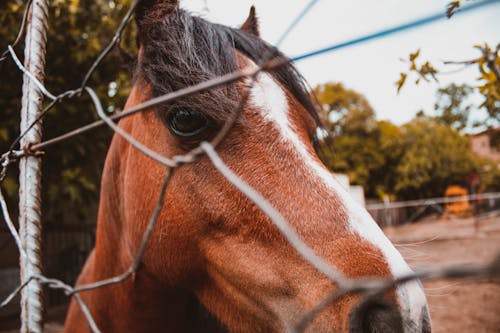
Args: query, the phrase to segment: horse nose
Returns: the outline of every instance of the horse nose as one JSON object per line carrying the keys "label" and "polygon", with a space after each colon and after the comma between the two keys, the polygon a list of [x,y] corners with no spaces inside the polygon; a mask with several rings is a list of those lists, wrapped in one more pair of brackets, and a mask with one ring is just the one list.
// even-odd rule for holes
{"label": "horse nose", "polygon": [[409,323],[404,320],[397,306],[389,303],[383,300],[369,300],[364,302],[353,310],[349,319],[349,332],[354,333],[431,333],[430,318],[426,307],[424,307],[419,323]]}
{"label": "horse nose", "polygon": [[427,307],[424,307],[421,318],[421,332],[424,333],[431,333],[431,322]]}
{"label": "horse nose", "polygon": [[404,332],[402,315],[400,313],[395,307],[390,305],[386,302],[381,300],[368,300],[357,306],[350,316],[350,326],[349,333],[377,333],[381,332],[388,333],[402,333]]}

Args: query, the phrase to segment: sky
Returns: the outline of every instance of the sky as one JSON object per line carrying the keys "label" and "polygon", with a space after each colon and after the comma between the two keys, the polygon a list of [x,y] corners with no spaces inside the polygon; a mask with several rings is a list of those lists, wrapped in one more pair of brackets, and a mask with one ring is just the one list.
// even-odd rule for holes
{"label": "sky", "polygon": [[[472,66],[459,70],[461,66],[444,65],[443,60],[470,60],[481,55],[473,46],[487,42],[493,47],[500,43],[500,1],[494,4],[469,13],[459,13],[448,20],[444,19],[435,23],[356,46],[351,47],[302,61],[295,64],[311,86],[331,81],[342,82],[346,87],[364,94],[376,111],[377,118],[391,121],[399,125],[411,120],[420,109],[432,114],[438,88],[453,82],[477,85],[478,69]],[[448,1],[436,0],[342,0],[319,0],[307,15],[284,41],[280,48],[287,56],[294,56],[420,18],[429,15],[445,11]],[[255,5],[260,23],[262,39],[274,44],[292,21],[311,0],[181,0],[182,7],[211,21],[235,27],[240,26],[245,20],[251,5]],[[399,77],[399,72],[408,70],[408,65],[400,60],[420,48],[422,60],[428,60],[447,74],[440,76],[439,83],[421,83],[417,86],[410,79],[398,95],[395,84]],[[485,112],[475,109],[470,122],[484,118]],[[478,106],[481,101],[480,95],[470,99]]]}

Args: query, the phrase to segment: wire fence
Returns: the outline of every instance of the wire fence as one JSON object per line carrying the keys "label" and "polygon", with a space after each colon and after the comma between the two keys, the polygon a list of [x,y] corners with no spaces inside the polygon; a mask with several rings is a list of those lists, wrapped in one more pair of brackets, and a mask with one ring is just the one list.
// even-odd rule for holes
{"label": "wire fence", "polygon": [[446,218],[451,219],[471,217],[477,219],[486,218],[497,215],[500,211],[500,193],[482,193],[478,194],[450,196],[406,201],[392,202],[388,201],[377,203],[366,204],[366,208],[378,224],[383,227],[394,226],[413,222],[425,218],[430,218],[439,219]]}
{"label": "wire fence", "polygon": [[[250,78],[253,83],[260,73],[288,64],[329,52],[427,24],[445,18],[444,12],[388,29],[291,58],[276,57],[272,55],[265,55],[265,61],[252,68],[245,68],[211,80],[160,96],[109,117],[105,113],[99,99],[92,88],[88,86],[88,81],[101,62],[117,44],[139,1],[134,2],[122,20],[112,40],[97,58],[86,74],[79,87],[54,94],[47,90],[43,83],[43,79],[28,66],[21,63],[14,50],[14,46],[21,40],[24,32],[34,21],[26,19],[41,2],[34,0],[26,3],[26,13],[21,24],[19,35],[14,44],[9,46],[0,61],[5,60],[9,55],[23,74],[30,87],[27,93],[43,94],[49,102],[36,116],[25,123],[18,138],[13,142],[8,151],[1,156],[0,183],[4,179],[11,165],[27,158],[37,160],[41,159],[42,151],[102,125],[106,125],[140,151],[167,168],[168,172],[163,182],[160,193],[144,234],[139,248],[130,267],[120,275],[92,283],[73,287],[60,280],[44,276],[39,271],[33,272],[23,267],[25,273],[22,277],[21,284],[0,304],[0,308],[4,307],[25,289],[35,284],[62,291],[66,295],[73,298],[78,304],[93,332],[101,332],[88,308],[79,295],[82,292],[122,282],[129,278],[138,270],[165,199],[171,178],[179,166],[189,163],[195,163],[200,156],[207,156],[216,170],[267,215],[270,220],[294,249],[312,266],[334,282],[337,288],[325,297],[299,319],[294,327],[290,327],[290,331],[303,331],[312,320],[325,308],[345,295],[351,293],[358,293],[367,297],[383,292],[397,285],[418,279],[423,280],[473,278],[498,276],[500,272],[500,256],[488,264],[473,266],[434,267],[394,278],[373,278],[353,279],[347,277],[314,252],[298,235],[294,229],[281,214],[267,199],[239,177],[221,158],[217,152],[217,147],[225,138],[237,120],[246,104],[252,84],[248,88],[237,107],[211,142],[204,142],[198,147],[183,155],[168,157],[162,155],[147,147],[116,125],[116,121],[136,113],[145,111],[155,106],[234,82],[244,78]],[[81,127],[55,138],[42,142],[28,142],[22,141],[39,126],[44,116],[57,104],[67,100],[80,98],[84,94],[89,95],[97,113],[101,120]],[[15,241],[21,258],[21,265],[29,266],[32,262],[34,256],[27,247],[25,230],[16,230],[3,195],[0,189],[0,203],[3,216],[10,233]],[[23,331],[42,331],[41,318],[35,318],[38,324],[29,322],[36,314],[34,310],[23,315]],[[318,0],[309,3],[280,38],[280,43],[284,41],[293,28],[300,23],[301,19]],[[462,11],[472,11],[499,1],[481,1],[462,8]],[[27,297],[39,298],[41,290],[37,290],[35,294]],[[37,312],[41,314],[40,303]],[[41,23],[47,25],[47,21]]]}

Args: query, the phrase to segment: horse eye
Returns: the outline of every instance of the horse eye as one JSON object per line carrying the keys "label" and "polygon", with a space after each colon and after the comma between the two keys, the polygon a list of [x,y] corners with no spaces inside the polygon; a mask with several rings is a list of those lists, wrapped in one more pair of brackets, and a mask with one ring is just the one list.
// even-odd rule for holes
{"label": "horse eye", "polygon": [[209,120],[203,113],[196,110],[190,109],[180,109],[172,112],[167,116],[167,123],[173,133],[179,136],[184,137],[191,137],[197,135],[201,133],[207,128],[209,124]]}

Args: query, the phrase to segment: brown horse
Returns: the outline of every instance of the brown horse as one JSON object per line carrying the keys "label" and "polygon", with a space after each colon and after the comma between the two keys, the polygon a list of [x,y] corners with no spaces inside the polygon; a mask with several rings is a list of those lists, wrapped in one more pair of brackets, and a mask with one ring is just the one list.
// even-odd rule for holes
{"label": "brown horse", "polygon": [[[213,167],[207,156],[201,156],[196,162],[180,166],[171,178],[161,212],[138,271],[121,283],[79,293],[102,332],[282,332],[294,327],[304,314],[339,285],[317,271],[289,243],[265,214]],[[118,125],[144,144],[165,156],[181,155],[214,137],[236,108],[248,87],[250,94],[237,122],[217,149],[219,156],[231,169],[271,203],[315,253],[348,278],[377,277],[398,277],[412,271],[366,211],[355,203],[321,163],[314,151],[312,141],[319,121],[315,108],[301,77],[290,64],[259,75],[253,85],[245,80],[186,98],[122,119]],[[240,30],[207,22],[178,8],[176,1],[140,1],[135,14],[138,28],[138,54],[133,88],[126,105],[126,109],[157,96],[260,63],[270,55],[280,54],[258,37],[258,25],[253,10]],[[118,275],[127,270],[134,259],[168,170],[115,135],[108,153],[103,173],[95,248],[88,259],[78,281],[82,285]],[[419,283],[411,282],[389,290],[368,305],[360,307],[360,295],[348,294],[329,305],[307,327],[308,332],[431,332],[425,296]],[[80,308],[73,301],[66,320],[65,332],[88,332],[90,328]]]}

